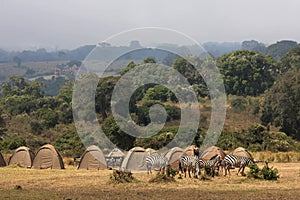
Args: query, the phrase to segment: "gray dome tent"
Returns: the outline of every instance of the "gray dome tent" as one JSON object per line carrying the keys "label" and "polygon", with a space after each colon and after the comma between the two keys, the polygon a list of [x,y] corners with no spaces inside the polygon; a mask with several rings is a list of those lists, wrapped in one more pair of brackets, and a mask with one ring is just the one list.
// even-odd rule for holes
{"label": "gray dome tent", "polygon": [[0,167],[2,167],[6,166],[6,163],[0,151]]}
{"label": "gray dome tent", "polygon": [[34,158],[34,154],[28,147],[22,146],[18,148],[17,148],[14,153],[10,158],[8,164],[8,165],[17,164],[23,167],[30,168],[32,168],[31,167],[33,163]]}
{"label": "gray dome tent", "polygon": [[50,144],[46,144],[39,149],[33,162],[32,169],[49,169],[47,168],[56,169],[64,169],[64,164],[61,156],[57,150]]}
{"label": "gray dome tent", "polygon": [[252,159],[253,162],[253,157],[248,150],[242,147],[239,147],[235,149],[232,154],[234,155],[246,157]]}
{"label": "gray dome tent", "polygon": [[224,151],[219,147],[215,146],[212,146],[204,150],[200,157],[205,160],[209,160],[217,155],[220,155],[222,160],[223,159],[224,159],[226,155]]}
{"label": "gray dome tent", "polygon": [[188,146],[184,151],[184,155],[190,156],[194,156],[194,151],[197,147],[194,145],[190,145],[192,146]]}
{"label": "gray dome tent", "polygon": [[145,161],[146,157],[149,155],[144,148],[140,147],[134,147],[128,152],[123,161],[121,167],[123,169],[138,172],[147,172],[147,169]]}
{"label": "gray dome tent", "polygon": [[110,167],[120,167],[125,156],[125,155],[120,149],[116,148],[115,148],[104,158],[106,158],[107,166]]}
{"label": "gray dome tent", "polygon": [[171,168],[176,169],[178,169],[179,159],[180,156],[183,155],[184,151],[183,149],[178,147],[175,147],[171,149],[165,153],[166,154],[163,156],[167,158],[169,163],[171,167]]}
{"label": "gray dome tent", "polygon": [[86,170],[94,169],[98,170],[107,168],[107,164],[103,153],[101,149],[98,147],[94,145],[90,146],[89,146],[84,153],[81,158],[78,167],[78,169],[88,169]]}

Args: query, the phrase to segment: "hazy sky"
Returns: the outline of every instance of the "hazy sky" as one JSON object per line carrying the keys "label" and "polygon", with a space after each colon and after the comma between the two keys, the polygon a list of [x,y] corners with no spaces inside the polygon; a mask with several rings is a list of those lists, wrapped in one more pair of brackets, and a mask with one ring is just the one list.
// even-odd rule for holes
{"label": "hazy sky", "polygon": [[300,10],[300,0],[184,0],[109,0],[105,1],[101,0],[0,0],[0,48],[7,49],[26,49],[47,48],[53,49],[74,48],[86,44],[95,44],[118,32],[134,28],[149,26],[171,28],[187,34],[202,43],[209,41],[240,41],[253,39],[268,43],[284,39],[290,39],[300,41]]}

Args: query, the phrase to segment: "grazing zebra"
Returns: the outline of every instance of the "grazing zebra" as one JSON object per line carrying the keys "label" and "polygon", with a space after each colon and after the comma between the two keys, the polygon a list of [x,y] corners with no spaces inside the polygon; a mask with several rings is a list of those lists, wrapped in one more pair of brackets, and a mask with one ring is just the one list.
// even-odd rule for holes
{"label": "grazing zebra", "polygon": [[196,156],[191,156],[181,155],[179,158],[179,169],[181,172],[182,174],[184,171],[184,177],[186,177],[186,171],[188,171],[188,174],[191,179],[190,171],[192,171],[192,173],[195,173],[195,176],[198,176],[199,169],[196,164],[196,160],[199,158]]}
{"label": "grazing zebra", "polygon": [[214,177],[215,169],[217,167],[218,167],[221,161],[221,156],[219,155],[215,156],[212,159],[208,160],[204,160],[200,158],[196,160],[196,165],[197,165],[199,166],[195,168],[199,168],[199,171],[201,174],[200,169],[204,168],[205,169],[210,169],[212,173],[212,177]]}
{"label": "grazing zebra", "polygon": [[230,176],[230,169],[235,167],[239,168],[237,175],[238,175],[240,171],[244,174],[245,167],[249,165],[250,164],[255,164],[253,160],[250,158],[230,154],[225,156],[223,164],[225,168],[225,177],[227,174],[227,170]]}
{"label": "grazing zebra", "polygon": [[147,174],[152,173],[151,168],[154,167],[159,168],[159,171],[163,173],[165,169],[168,164],[168,159],[164,157],[157,153],[153,153],[153,154],[148,155],[146,158]]}

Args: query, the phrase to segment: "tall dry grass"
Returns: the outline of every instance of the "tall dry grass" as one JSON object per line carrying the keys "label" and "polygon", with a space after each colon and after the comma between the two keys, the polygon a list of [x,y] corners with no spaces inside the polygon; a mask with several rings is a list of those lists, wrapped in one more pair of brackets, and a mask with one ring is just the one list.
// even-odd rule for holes
{"label": "tall dry grass", "polygon": [[255,160],[264,161],[275,162],[279,163],[296,162],[300,162],[300,152],[275,152],[277,153],[267,151],[265,152],[252,152],[252,154]]}

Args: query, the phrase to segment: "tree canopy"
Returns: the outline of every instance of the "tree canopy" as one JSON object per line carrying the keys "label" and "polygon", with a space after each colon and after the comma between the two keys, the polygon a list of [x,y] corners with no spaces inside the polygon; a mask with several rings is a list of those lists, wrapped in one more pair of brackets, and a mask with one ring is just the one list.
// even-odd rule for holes
{"label": "tree canopy", "polygon": [[273,124],[278,127],[280,127],[280,130],[297,139],[300,140],[300,69],[296,70],[291,70],[284,74],[269,91],[266,96],[261,118],[262,122],[266,125],[269,123]]}
{"label": "tree canopy", "polygon": [[280,68],[280,72],[283,73],[284,73],[291,69],[300,69],[300,47],[295,47],[290,51],[283,57],[281,59]]}
{"label": "tree canopy", "polygon": [[242,95],[249,95],[256,96],[262,94],[264,91],[272,86],[275,78],[275,74],[277,70],[276,62],[270,57],[266,56],[254,51],[240,50],[225,55],[221,57],[217,60],[217,65],[220,69],[220,71],[223,76],[225,86],[227,94]]}

